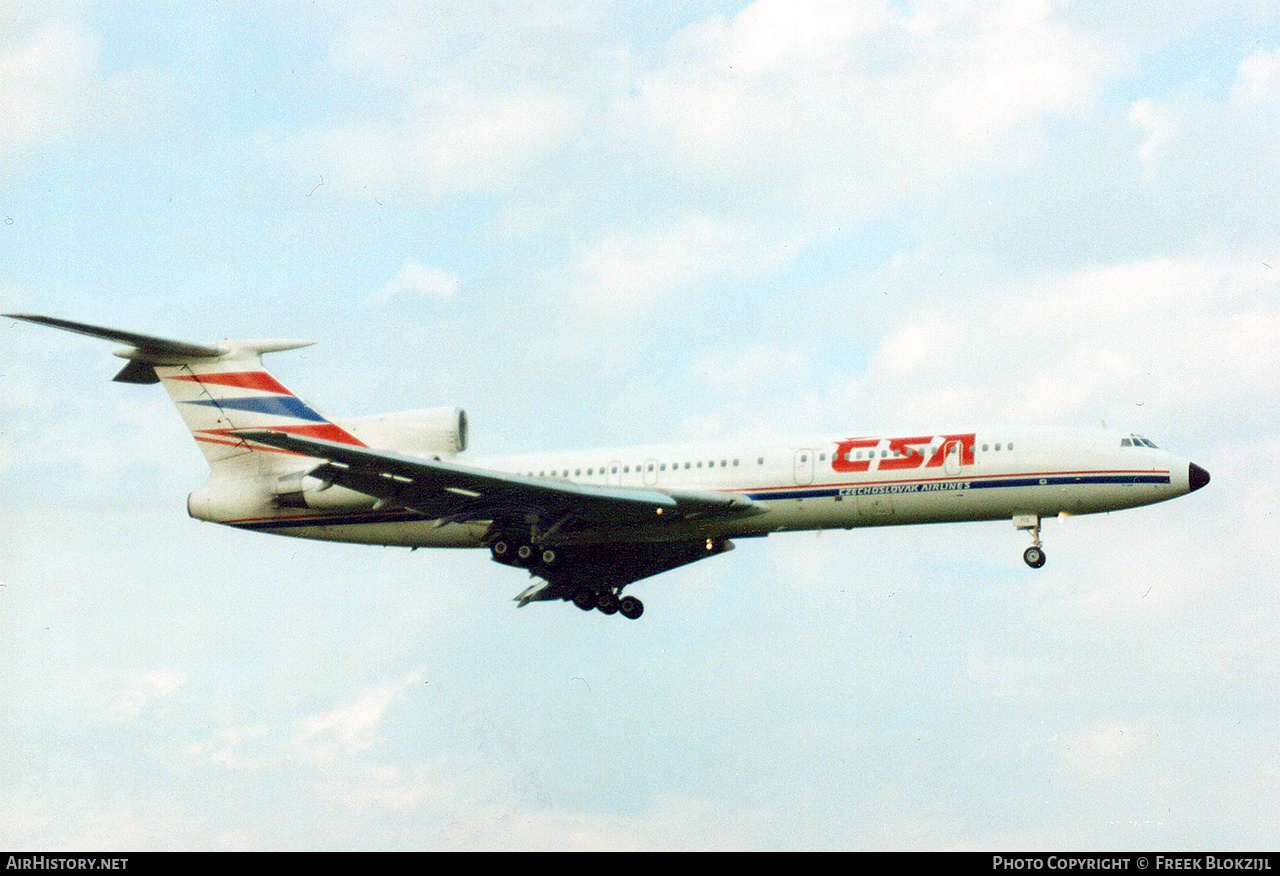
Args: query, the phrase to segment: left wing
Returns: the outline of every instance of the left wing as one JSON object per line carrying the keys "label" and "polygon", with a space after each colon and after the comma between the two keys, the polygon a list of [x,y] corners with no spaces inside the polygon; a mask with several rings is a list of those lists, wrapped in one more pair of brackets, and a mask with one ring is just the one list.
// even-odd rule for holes
{"label": "left wing", "polygon": [[419,511],[444,522],[517,519],[523,523],[536,523],[545,539],[566,528],[574,529],[604,523],[656,523],[690,517],[751,516],[764,510],[747,497],[726,493],[583,484],[519,475],[268,430],[236,430],[237,437],[327,461],[308,473],[316,478],[370,495],[386,502]]}

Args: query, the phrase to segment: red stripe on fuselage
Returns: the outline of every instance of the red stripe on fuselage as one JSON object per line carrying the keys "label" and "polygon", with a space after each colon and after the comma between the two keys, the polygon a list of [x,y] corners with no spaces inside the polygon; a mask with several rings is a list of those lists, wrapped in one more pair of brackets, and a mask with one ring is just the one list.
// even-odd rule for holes
{"label": "red stripe on fuselage", "polygon": [[964,480],[985,480],[1006,478],[1026,478],[1103,475],[1171,475],[1167,469],[1147,469],[1121,470],[1080,470],[1037,472],[1027,472],[1009,471],[996,474],[975,474],[968,472],[958,474],[924,478],[884,479],[851,481],[819,482],[786,486],[758,487],[734,487],[712,488],[722,492],[757,492],[814,488],[877,486],[897,484],[920,483],[937,483]]}

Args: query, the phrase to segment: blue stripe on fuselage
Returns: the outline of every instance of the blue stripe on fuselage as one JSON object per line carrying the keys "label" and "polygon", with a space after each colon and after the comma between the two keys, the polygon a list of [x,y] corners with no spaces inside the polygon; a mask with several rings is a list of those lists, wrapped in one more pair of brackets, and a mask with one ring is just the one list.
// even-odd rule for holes
{"label": "blue stripe on fuselage", "polygon": [[[799,487],[763,492],[746,492],[747,497],[755,501],[768,500],[828,498],[837,496],[880,495],[897,495],[960,491],[991,488],[1101,484],[1169,484],[1170,476],[1166,474],[1144,475],[1076,475],[1041,477],[1011,477],[980,480],[942,479],[901,483]],[[313,515],[227,522],[244,529],[263,530],[419,521],[432,519],[427,515],[407,509],[383,511],[330,512]]]}
{"label": "blue stripe on fuselage", "polygon": [[1170,484],[1169,475],[1148,475],[1079,475],[1040,477],[1017,477],[977,480],[937,480],[891,484],[851,484],[836,486],[820,486],[760,492],[747,492],[747,497],[753,500],[822,498],[840,495],[847,496],[922,493],[977,489],[1040,486],[1070,486],[1092,484]]}

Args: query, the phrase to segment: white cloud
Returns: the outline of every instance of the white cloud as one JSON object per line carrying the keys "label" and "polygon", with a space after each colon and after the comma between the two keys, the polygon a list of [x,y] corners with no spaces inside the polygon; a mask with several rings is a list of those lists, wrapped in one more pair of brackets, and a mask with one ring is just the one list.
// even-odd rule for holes
{"label": "white cloud", "polygon": [[62,143],[117,134],[128,137],[157,124],[155,117],[167,113],[170,94],[166,81],[152,70],[140,67],[106,75],[101,68],[103,38],[70,13],[58,16],[46,11],[44,15],[21,14],[8,24],[0,19],[0,120],[0,166],[27,158],[37,151]]}
{"label": "white cloud", "polygon": [[876,422],[893,422],[895,411],[930,411],[934,421],[1097,423],[1099,416],[1114,420],[1152,416],[1202,421],[1205,414],[1230,398],[1249,409],[1249,401],[1280,380],[1280,358],[1265,352],[1280,348],[1280,296],[1274,294],[1279,279],[1255,255],[1243,254],[1233,257],[1141,260],[1018,279],[997,290],[949,290],[948,295],[968,297],[972,305],[941,315],[932,309],[902,316],[899,328],[882,342],[865,375],[835,390],[830,403],[835,410],[859,410]]}
{"label": "white cloud", "polygon": [[421,682],[421,674],[415,673],[367,690],[352,702],[329,711],[307,716],[301,719],[291,747],[306,760],[328,761],[338,756],[366,750],[377,741],[377,732],[387,709],[411,687]]}
{"label": "white cloud", "polygon": [[393,111],[389,120],[371,121],[361,119],[279,136],[277,148],[294,169],[306,168],[323,176],[327,185],[346,196],[408,201],[429,200],[465,192],[502,190],[542,156],[566,140],[577,128],[580,110],[562,95],[536,87],[480,88],[459,82],[420,90]]}
{"label": "white cloud", "polygon": [[692,26],[673,39],[673,48],[683,56],[699,56],[705,65],[704,72],[741,77],[783,72],[799,67],[841,68],[849,62],[848,50],[853,42],[884,27],[890,18],[884,3],[877,2],[853,4],[831,0],[757,0],[729,19],[716,14]]}
{"label": "white cloud", "polygon": [[1272,51],[1261,50],[1253,53],[1242,60],[1237,71],[1237,79],[1233,86],[1231,94],[1231,103],[1248,107],[1266,103],[1273,103],[1280,99],[1280,47]]}
{"label": "white cloud", "polygon": [[100,82],[97,67],[102,41],[74,23],[54,19],[36,30],[25,43],[6,49],[0,47],[0,117],[6,121],[0,128],[0,160],[11,158],[42,142],[74,130],[96,102]]}
{"label": "white cloud", "polygon": [[365,304],[379,310],[399,298],[420,298],[442,301],[452,298],[460,287],[460,279],[455,275],[436,267],[421,264],[412,260],[405,260],[393,278],[368,296]]}
{"label": "white cloud", "polygon": [[633,93],[614,102],[614,124],[620,138],[634,138],[668,154],[684,169],[737,191],[763,186],[804,210],[835,211],[846,222],[864,217],[876,205],[930,188],[939,177],[997,157],[1025,160],[1035,141],[1010,137],[1054,112],[1071,112],[1087,105],[1098,89],[1109,57],[1095,41],[1055,17],[1053,8],[1042,2],[969,3],[943,8],[931,6],[900,18],[884,4],[784,3],[761,0],[731,18],[712,17],[690,26],[670,41],[664,64],[641,77]]}
{"label": "white cloud", "polygon": [[915,375],[936,365],[946,359],[946,351],[956,343],[958,330],[952,321],[940,315],[923,315],[883,341],[872,361],[872,369],[898,375]]}
{"label": "white cloud", "polygon": [[1132,768],[1129,759],[1135,757],[1149,735],[1143,727],[1116,723],[1091,728],[1059,739],[1061,754],[1071,767],[1083,776],[1091,778],[1112,776]]}
{"label": "white cloud", "polygon": [[748,277],[774,270],[787,262],[801,248],[798,240],[768,240],[756,229],[742,222],[693,214],[657,230],[612,233],[594,242],[580,254],[576,268],[578,276],[572,291],[579,302],[595,313],[627,318],[648,313],[656,304],[682,292],[697,294],[696,285],[728,277]]}
{"label": "white cloud", "polygon": [[689,378],[718,392],[754,390],[780,382],[804,377],[812,371],[810,359],[806,351],[786,348],[776,343],[759,343],[744,347],[734,347],[705,352],[694,358],[689,366]]}
{"label": "white cloud", "polygon": [[1154,172],[1156,162],[1175,130],[1174,124],[1166,108],[1149,99],[1143,99],[1132,103],[1129,115],[1130,121],[1142,129],[1144,136],[1139,148],[1139,156],[1145,177],[1150,178]]}
{"label": "white cloud", "polygon": [[137,677],[110,708],[111,718],[118,720],[125,720],[136,718],[147,708],[161,701],[171,698],[187,680],[188,674],[170,669],[161,669],[145,673]]}
{"label": "white cloud", "polygon": [[217,731],[212,741],[188,746],[186,754],[193,757],[205,758],[229,770],[242,771],[257,770],[278,762],[278,755],[271,750],[270,727],[264,724],[248,726],[225,728]]}
{"label": "white cloud", "polygon": [[304,715],[276,726],[270,723],[226,726],[216,731],[208,741],[187,746],[186,754],[238,772],[258,772],[288,764],[309,765],[326,768],[337,761],[354,769],[358,758],[377,744],[387,710],[423,678],[420,673],[410,673],[404,677],[369,688],[347,702],[327,710]]}

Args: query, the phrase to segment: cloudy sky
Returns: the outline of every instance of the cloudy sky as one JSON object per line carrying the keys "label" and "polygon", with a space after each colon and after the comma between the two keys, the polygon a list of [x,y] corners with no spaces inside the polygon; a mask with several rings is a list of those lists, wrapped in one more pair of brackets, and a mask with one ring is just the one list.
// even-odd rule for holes
{"label": "cloudy sky", "polygon": [[1124,426],[1207,467],[1214,482],[1191,498],[1124,513],[1046,522],[1047,567],[1024,567],[1025,535],[1001,522],[776,536],[634,586],[648,610],[635,624],[557,603],[512,607],[525,579],[479,552],[408,551],[279,539],[190,521],[183,500],[205,477],[204,461],[159,388],[115,384],[111,345],[4,320],[0,369],[0,847],[52,849],[1274,848],[1280,829],[1280,607],[1277,603],[1280,343],[1280,6],[1272,2],[889,0],[629,3],[31,2],[0,3],[0,310],[45,313],[202,343],[226,337],[311,337],[321,343],[268,362],[279,378],[332,417],[453,403],[469,410],[475,452],[1012,422]]}

